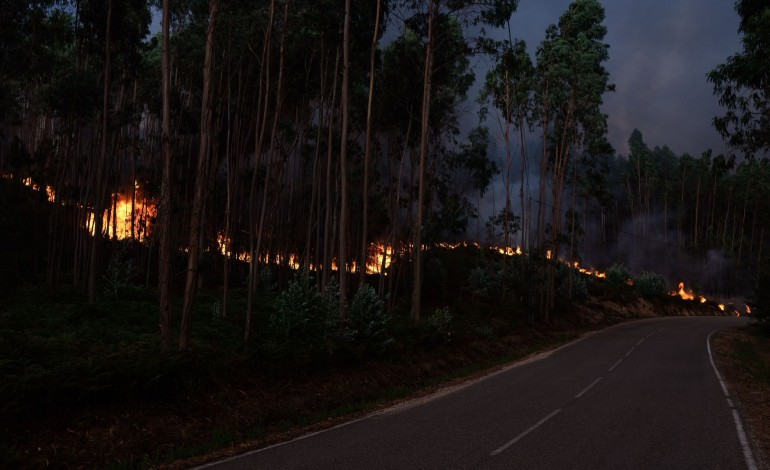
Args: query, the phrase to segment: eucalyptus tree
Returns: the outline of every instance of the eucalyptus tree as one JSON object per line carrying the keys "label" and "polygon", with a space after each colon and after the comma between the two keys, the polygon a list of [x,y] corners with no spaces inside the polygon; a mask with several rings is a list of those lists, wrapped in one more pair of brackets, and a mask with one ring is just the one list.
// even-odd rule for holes
{"label": "eucalyptus tree", "polygon": [[[609,83],[609,75],[602,63],[608,59],[608,45],[603,42],[607,28],[603,25],[604,9],[597,0],[575,0],[561,17],[558,24],[549,26],[545,39],[537,49],[537,74],[536,97],[537,116],[543,137],[543,149],[540,172],[540,208],[538,218],[538,242],[542,243],[545,230],[544,204],[547,173],[549,169],[552,189],[552,200],[550,246],[552,260],[558,260],[562,222],[562,204],[567,170],[572,156],[579,152],[593,152],[606,150],[607,116],[600,111],[603,93],[614,89]],[[554,305],[556,265],[552,262],[549,266],[543,306],[545,321],[549,320],[549,310]]]}
{"label": "eucalyptus tree", "polygon": [[214,43],[219,5],[218,0],[210,0],[209,7],[209,16],[206,36],[205,55],[203,70],[203,83],[197,170],[195,176],[195,189],[190,224],[187,270],[186,276],[184,300],[181,318],[178,349],[186,352],[189,348],[190,328],[193,302],[197,285],[200,255],[205,192],[210,171],[211,147],[210,135],[212,131],[213,98],[214,62]]}
{"label": "eucalyptus tree", "polygon": [[440,96],[433,91],[432,81],[439,65],[434,63],[435,55],[440,49],[436,43],[440,33],[439,26],[442,22],[442,18],[451,18],[465,25],[485,25],[495,27],[502,27],[516,9],[517,0],[489,0],[477,1],[431,0],[427,2],[412,0],[403,0],[405,4],[418,14],[411,18],[418,20],[422,32],[421,37],[425,39],[424,56],[422,67],[422,101],[420,113],[420,134],[417,201],[416,213],[413,224],[412,255],[413,272],[412,281],[412,293],[410,317],[414,323],[420,319],[422,270],[421,260],[422,246],[422,235],[425,205],[426,168],[428,164],[430,124],[433,113],[431,109],[434,96]]}
{"label": "eucalyptus tree", "polygon": [[765,2],[753,0],[739,0],[734,4],[741,20],[739,30],[743,34],[742,41],[743,51],[728,57],[725,63],[718,66],[707,75],[708,80],[714,85],[714,94],[718,96],[720,104],[726,109],[725,114],[714,119],[714,126],[731,146],[742,151],[748,155],[759,153],[767,154],[770,149],[770,6]]}
{"label": "eucalyptus tree", "polygon": [[161,347],[164,352],[168,352],[171,348],[172,339],[171,322],[170,289],[171,259],[172,250],[171,235],[172,215],[171,196],[172,149],[171,140],[171,112],[170,107],[171,87],[170,42],[170,9],[169,0],[163,0],[162,9],[162,145],[163,159],[161,193],[161,198],[158,213],[158,223],[160,243],[158,261],[159,270],[158,277],[160,312],[159,320],[161,341]]}
{"label": "eucalyptus tree", "polygon": [[526,139],[528,121],[531,115],[534,69],[524,41],[510,39],[510,24],[508,24],[509,39],[501,42],[489,44],[496,65],[487,72],[485,83],[480,98],[482,102],[490,102],[498,112],[498,123],[505,142],[505,160],[503,174],[505,189],[505,207],[502,212],[504,229],[503,242],[506,247],[510,245],[507,217],[512,214],[511,203],[511,167],[513,163],[512,131],[518,131],[520,161],[520,186],[519,193],[521,210],[520,219],[522,229],[522,245],[526,245],[527,228],[529,224],[525,210],[529,196]]}

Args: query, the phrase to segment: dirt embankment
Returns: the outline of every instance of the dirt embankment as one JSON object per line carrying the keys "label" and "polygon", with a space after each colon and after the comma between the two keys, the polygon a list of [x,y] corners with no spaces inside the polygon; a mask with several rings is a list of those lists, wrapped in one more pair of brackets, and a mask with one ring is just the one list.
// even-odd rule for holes
{"label": "dirt embankment", "polygon": [[577,315],[584,324],[595,325],[614,323],[631,319],[650,318],[662,316],[692,316],[715,315],[726,315],[730,314],[719,309],[718,305],[710,301],[703,303],[696,301],[672,298],[650,300],[638,297],[627,299],[599,298],[593,297],[584,303],[574,307]]}

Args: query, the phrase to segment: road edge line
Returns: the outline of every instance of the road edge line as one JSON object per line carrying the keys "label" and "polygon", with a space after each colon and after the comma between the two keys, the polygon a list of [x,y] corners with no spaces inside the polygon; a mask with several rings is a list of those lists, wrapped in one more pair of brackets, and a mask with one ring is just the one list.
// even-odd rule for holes
{"label": "road edge line", "polygon": [[712,335],[723,328],[718,328],[711,332],[706,339],[707,346],[707,350],[712,368],[720,384],[733,417],[736,430],[746,463],[748,470],[759,470],[754,458],[748,438],[744,430],[743,424],[738,412],[734,405],[729,393],[728,387],[723,377],[719,371],[714,360],[712,350],[710,344]]}

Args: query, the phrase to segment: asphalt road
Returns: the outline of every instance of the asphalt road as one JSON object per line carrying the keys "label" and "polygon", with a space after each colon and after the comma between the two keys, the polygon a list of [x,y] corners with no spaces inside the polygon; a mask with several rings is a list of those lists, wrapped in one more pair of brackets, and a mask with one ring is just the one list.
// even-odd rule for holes
{"label": "asphalt road", "polygon": [[610,328],[467,385],[415,400],[328,430],[202,467],[221,469],[625,469],[755,469],[754,462],[743,432],[741,421],[712,364],[706,340],[714,330],[744,322],[732,317],[680,317],[634,321]]}

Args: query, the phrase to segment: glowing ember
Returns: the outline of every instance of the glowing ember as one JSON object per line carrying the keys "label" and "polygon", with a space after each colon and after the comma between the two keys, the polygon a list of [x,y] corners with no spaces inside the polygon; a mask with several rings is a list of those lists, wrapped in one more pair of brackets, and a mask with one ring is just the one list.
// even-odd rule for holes
{"label": "glowing ember", "polygon": [[725,311],[725,305],[723,304],[718,304],[718,308],[722,311]]}
{"label": "glowing ember", "polygon": [[[40,186],[32,181],[31,177],[28,177],[22,180],[22,182],[25,186],[31,187],[34,191],[39,191],[41,190]],[[47,196],[48,202],[55,202],[55,192],[52,186],[48,185],[45,188]],[[12,179],[14,175],[10,175],[7,179]]]}
{"label": "glowing ember", "polygon": [[747,314],[751,314],[752,312],[751,313],[751,308],[746,303],[745,308],[745,310]]}

